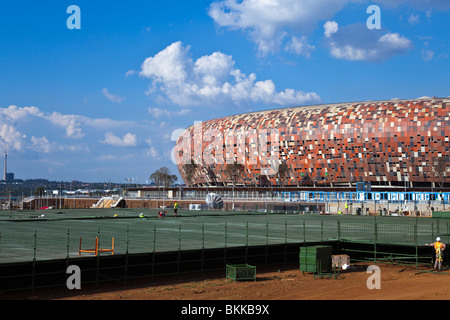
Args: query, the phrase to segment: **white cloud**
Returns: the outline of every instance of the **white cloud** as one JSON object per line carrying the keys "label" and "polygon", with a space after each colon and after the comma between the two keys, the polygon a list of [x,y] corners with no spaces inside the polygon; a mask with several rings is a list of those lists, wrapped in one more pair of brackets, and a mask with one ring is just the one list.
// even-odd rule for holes
{"label": "white cloud", "polygon": [[388,33],[380,37],[378,41],[384,45],[384,43],[387,47],[385,48],[389,50],[391,49],[396,50],[396,49],[401,50],[409,49],[412,47],[412,43],[410,40],[403,36],[397,33]]}
{"label": "white cloud", "polygon": [[[88,143],[85,139],[86,134],[82,129],[86,129],[89,134],[96,134],[96,132],[109,131],[115,128],[132,128],[136,129],[139,124],[134,121],[122,120],[115,120],[107,118],[91,118],[79,115],[69,114],[63,114],[59,112],[48,113],[42,112],[38,107],[19,107],[12,105],[7,108],[0,108],[0,149],[7,149],[19,151],[23,151],[28,149],[41,153],[76,152],[91,152]],[[115,138],[111,134],[107,134],[103,142],[113,144],[128,146],[132,146],[137,144],[137,139],[135,135],[128,134],[121,138]],[[55,128],[63,128],[65,134],[60,136],[55,134]],[[64,142],[64,138],[79,140],[77,144]],[[49,135],[54,136],[54,141],[47,140]],[[179,110],[177,114],[184,114],[187,110]],[[27,134],[20,131],[29,132],[31,138],[27,138]]]}
{"label": "white cloud", "polygon": [[161,156],[160,156],[158,151],[156,150],[154,146],[151,146],[150,148],[146,150],[146,155],[151,157],[152,158],[156,160],[161,160]]}
{"label": "white cloud", "polygon": [[88,126],[92,128],[102,129],[119,128],[128,127],[132,127],[135,125],[135,121],[127,120],[116,120],[108,118],[90,118],[83,116],[77,116],[77,118],[83,125]]}
{"label": "white cloud", "polygon": [[46,137],[38,138],[32,136],[28,143],[27,139],[27,135],[19,131],[18,126],[24,126],[26,123],[26,127],[34,124],[36,119],[39,121],[52,119],[52,117],[47,116],[36,107],[19,107],[12,105],[7,108],[0,108],[0,148],[5,149],[12,149],[18,151],[22,151],[27,148],[44,153],[50,152],[51,145],[48,141]]}
{"label": "white cloud", "polygon": [[35,116],[39,117],[43,115],[43,113],[37,108],[33,106],[31,107],[18,107],[14,105],[12,105],[5,109],[1,109],[1,115],[6,117],[13,121],[16,121],[20,119],[22,120],[28,117],[29,116]]}
{"label": "white cloud", "polygon": [[410,25],[415,25],[419,23],[420,23],[420,16],[416,14],[411,14],[408,19],[408,23],[412,24]]}
{"label": "white cloud", "polygon": [[110,161],[118,161],[117,156],[109,154],[105,154],[107,155],[102,155],[96,158],[97,160],[101,162]]}
{"label": "white cloud", "polygon": [[[215,0],[210,6],[208,11],[209,15],[218,26],[234,31],[239,31],[249,35],[251,40],[257,45],[258,51],[262,56],[279,52],[283,47],[285,51],[310,57],[312,47],[305,46],[307,36],[319,26],[322,21],[330,20],[347,5],[354,3],[366,5],[373,4],[368,0],[281,0],[274,1],[261,0]],[[446,0],[378,0],[374,2],[382,5],[383,9],[389,10],[404,5],[408,5],[414,9],[423,10],[429,19],[432,10],[446,10],[450,8],[450,1]],[[380,48],[363,48],[348,44],[344,46],[337,46],[334,50],[336,55],[353,59],[366,59],[372,55],[377,56],[379,51],[386,49]],[[335,25],[330,22],[325,33],[325,37],[330,37],[335,31]],[[419,22],[419,14],[410,14],[409,23],[414,24]]]}
{"label": "white cloud", "polygon": [[357,24],[347,26],[340,28],[335,24],[327,22],[324,26],[324,31],[331,55],[336,58],[341,59],[357,61],[381,61],[386,60],[396,55],[405,54],[413,47],[413,43],[405,37],[397,33],[390,33],[382,34],[381,30],[369,30],[365,25]]}
{"label": "white cloud", "polygon": [[300,34],[305,35],[317,28],[319,22],[325,20],[329,19],[342,9],[346,4],[352,0],[286,0],[270,1],[252,0],[226,0],[222,1],[216,1],[211,4],[209,10],[210,17],[214,20],[217,25],[234,30],[244,31],[249,33],[253,41],[257,44],[259,52],[264,55],[278,51],[285,38],[288,37],[289,39]]}
{"label": "white cloud", "polygon": [[286,49],[288,51],[294,52],[298,55],[302,55],[308,58],[311,56],[311,52],[315,50],[315,46],[311,45],[307,43],[307,36],[295,37],[296,36],[292,37],[292,41],[287,44]]}
{"label": "white cloud", "polygon": [[91,118],[84,116],[80,115],[68,114],[62,114],[59,112],[54,112],[50,114],[44,114],[42,113],[40,117],[44,119],[49,120],[53,124],[65,128],[67,138],[76,139],[80,139],[84,137],[83,127],[87,127],[99,129],[107,129],[125,127],[123,126],[130,127],[134,126],[134,121],[121,120],[117,120],[106,118]]}
{"label": "white cloud", "polygon": [[37,137],[32,136],[31,141],[32,144],[30,148],[38,152],[45,153],[49,153],[51,150],[51,146],[48,140],[45,136],[40,138],[35,138]]}
{"label": "white cloud", "polygon": [[50,121],[54,124],[66,128],[66,137],[77,139],[81,139],[85,135],[80,127],[86,118],[76,115],[64,115],[58,112],[54,112],[49,115],[42,115],[42,117]]}
{"label": "white cloud", "polygon": [[[182,42],[175,42],[154,56],[146,59],[142,65],[140,75],[151,80],[151,86],[147,94],[162,93],[173,103],[180,106],[188,106],[203,105],[214,106],[226,103],[238,104],[251,102],[255,103],[278,104],[301,104],[319,101],[319,96],[315,93],[306,93],[289,89],[278,93],[272,80],[256,81],[256,75],[253,73],[248,76],[235,67],[235,63],[231,56],[218,52],[200,58],[195,61],[189,56],[189,47],[183,47]],[[163,114],[162,110],[149,109],[149,112],[155,113],[159,111]]]}
{"label": "white cloud", "polygon": [[324,25],[324,30],[325,28],[324,35],[328,38],[332,37],[330,36],[337,32],[339,27],[338,28],[338,23],[337,23],[334,21],[327,21]]}
{"label": "white cloud", "polygon": [[234,67],[234,62],[231,56],[224,54],[220,52],[215,52],[208,56],[204,56],[196,60],[194,69],[194,73],[199,75],[201,79],[204,84],[210,86],[214,86],[224,81],[229,75],[232,71]]}
{"label": "white cloud", "polygon": [[0,148],[5,149],[9,148],[14,150],[21,151],[26,143],[26,135],[20,132],[17,128],[17,123],[24,123],[30,121],[35,117],[42,117],[43,113],[39,109],[35,107],[19,107],[12,105],[7,108],[0,108]]}
{"label": "white cloud", "polygon": [[12,148],[19,151],[23,149],[22,148],[24,140],[24,135],[15,128],[12,124],[4,123],[0,123],[0,147],[4,149],[11,148]]}
{"label": "white cloud", "polygon": [[148,113],[153,117],[157,119],[164,118],[171,118],[174,116],[182,116],[190,113],[192,111],[189,109],[183,109],[175,111],[170,111],[168,110],[155,107],[154,108],[150,107],[149,109],[148,107]]}
{"label": "white cloud", "polygon": [[130,70],[125,73],[125,77],[128,77],[136,74],[136,71],[134,70]]}
{"label": "white cloud", "polygon": [[421,53],[423,60],[428,61],[432,60],[434,58],[435,52],[431,50],[427,49],[423,49]]}
{"label": "white cloud", "polygon": [[101,91],[102,93],[109,101],[120,104],[121,103],[125,100],[125,98],[120,96],[109,93],[108,89],[104,88]]}
{"label": "white cloud", "polygon": [[112,132],[109,132],[105,133],[105,139],[101,141],[101,143],[113,146],[124,147],[132,147],[137,145],[137,139],[136,135],[129,133],[125,134],[122,138],[115,136]]}
{"label": "white cloud", "polygon": [[148,78],[152,77],[155,82],[174,83],[185,81],[187,77],[187,73],[186,69],[189,68],[187,64],[192,62],[187,56],[187,52],[189,51],[189,47],[183,49],[182,42],[176,42],[157,54],[153,57],[150,57],[145,60],[142,65],[140,75]]}
{"label": "white cloud", "polygon": [[145,139],[145,143],[150,147],[146,149],[146,155],[156,160],[161,160],[161,157],[159,153],[153,145],[152,140],[150,139]]}
{"label": "white cloud", "polygon": [[148,108],[148,113],[153,117],[157,119],[162,118],[160,117],[167,118],[171,117],[171,112],[165,109],[157,108],[158,107],[153,108],[149,107],[151,108]]}

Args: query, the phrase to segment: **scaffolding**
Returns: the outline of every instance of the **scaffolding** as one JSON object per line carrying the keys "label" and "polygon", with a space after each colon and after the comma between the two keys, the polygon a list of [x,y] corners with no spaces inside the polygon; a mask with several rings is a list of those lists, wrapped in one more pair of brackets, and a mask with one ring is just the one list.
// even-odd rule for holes
{"label": "scaffolding", "polygon": [[97,256],[101,253],[105,253],[109,252],[113,254],[111,255],[114,255],[114,237],[112,238],[112,242],[111,249],[100,248],[99,242],[99,238],[98,235],[95,239],[95,247],[92,249],[82,249],[82,239],[80,236],[79,244],[79,248],[78,255],[80,255],[83,253],[92,253],[96,256]]}

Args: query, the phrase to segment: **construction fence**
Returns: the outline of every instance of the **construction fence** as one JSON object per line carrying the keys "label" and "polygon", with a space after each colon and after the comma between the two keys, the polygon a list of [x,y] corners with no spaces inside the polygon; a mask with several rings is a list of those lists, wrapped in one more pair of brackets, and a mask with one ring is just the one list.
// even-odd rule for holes
{"label": "construction fence", "polygon": [[[67,265],[76,265],[81,267],[85,281],[92,282],[123,280],[140,277],[152,277],[169,274],[174,275],[186,272],[202,272],[208,270],[223,270],[227,264],[242,264],[263,265],[298,262],[299,247],[321,244],[332,245],[335,254],[349,254],[353,262],[360,261],[399,263],[418,267],[431,265],[433,249],[425,245],[433,242],[436,236],[440,236],[444,242],[450,243],[450,219],[415,218],[407,217],[334,216],[221,212],[184,213],[177,217],[158,218],[157,211],[136,212],[100,211],[103,215],[94,216],[68,212],[61,216],[61,212],[54,211],[37,220],[28,215],[20,217],[12,216],[8,219],[0,219],[1,236],[0,241],[0,292],[65,285]],[[444,263],[448,264],[447,254]]]}
{"label": "construction fence", "polygon": [[159,218],[158,211],[149,210],[144,212],[119,210],[89,211],[84,215],[74,210],[65,214],[55,211],[47,211],[45,217],[35,218],[13,216],[9,219],[0,219],[0,263],[19,261],[44,260],[80,256],[80,249],[94,248],[97,238],[99,248],[114,248],[114,254],[170,251],[175,250],[193,250],[198,249],[308,242],[318,242],[331,240],[396,245],[421,246],[433,242],[436,236],[440,236],[446,244],[450,242],[450,230],[449,219],[438,219],[414,217],[392,217],[336,215],[326,216],[315,214],[280,214],[212,211],[206,212],[185,212],[174,218],[169,211],[165,218]]}

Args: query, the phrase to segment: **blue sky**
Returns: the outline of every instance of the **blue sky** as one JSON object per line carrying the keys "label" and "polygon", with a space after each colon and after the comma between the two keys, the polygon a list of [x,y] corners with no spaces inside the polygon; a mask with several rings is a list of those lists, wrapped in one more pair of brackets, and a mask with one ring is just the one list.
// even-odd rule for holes
{"label": "blue sky", "polygon": [[[201,121],[244,112],[313,104],[431,96],[449,97],[450,45],[450,3],[446,0],[375,0],[297,0],[259,1],[252,0],[182,1],[94,1],[74,0],[70,1],[10,1],[2,3],[0,14],[0,153],[8,149],[9,170],[19,179],[42,178],[59,181],[124,182],[128,179],[144,184],[151,173],[164,165],[178,174],[170,156],[174,143],[172,139],[179,130]],[[371,14],[366,11],[371,4],[380,7],[381,29],[369,29],[366,23]],[[71,4],[80,7],[80,29],[68,29],[67,22],[73,15],[66,10]]]}

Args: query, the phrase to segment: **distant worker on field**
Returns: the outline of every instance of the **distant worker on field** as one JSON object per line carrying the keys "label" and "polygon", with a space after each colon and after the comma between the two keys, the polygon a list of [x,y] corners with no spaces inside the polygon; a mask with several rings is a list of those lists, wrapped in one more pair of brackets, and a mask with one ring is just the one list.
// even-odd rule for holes
{"label": "distant worker on field", "polygon": [[345,214],[348,214],[348,204],[349,203],[345,202]]}
{"label": "distant worker on field", "polygon": [[434,243],[429,245],[429,246],[433,246],[435,250],[435,258],[436,256],[434,267],[435,271],[437,268],[440,272],[441,271],[443,258],[443,251],[445,250],[446,246],[441,240],[440,237],[437,237],[435,242]]}
{"label": "distant worker on field", "polygon": [[178,205],[177,201],[175,201],[173,211],[174,209],[174,217],[177,216],[178,209]]}

